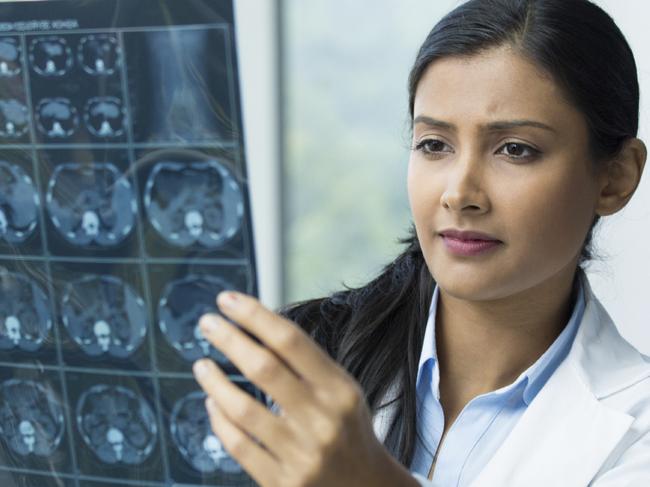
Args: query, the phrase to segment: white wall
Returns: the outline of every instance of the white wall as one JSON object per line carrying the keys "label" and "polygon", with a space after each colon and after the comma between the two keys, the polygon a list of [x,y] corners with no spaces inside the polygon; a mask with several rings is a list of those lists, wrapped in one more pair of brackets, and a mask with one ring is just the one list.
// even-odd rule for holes
{"label": "white wall", "polygon": [[279,146],[280,142],[278,73],[279,65],[278,47],[277,0],[235,0],[235,16],[244,130],[258,273],[261,300],[268,306],[275,307],[281,303],[282,269],[280,239],[281,210],[279,193],[280,189],[280,177]]}
{"label": "white wall", "polygon": [[[643,352],[650,355],[650,244],[650,160],[646,166],[640,186],[627,207],[617,214],[605,218],[601,233],[595,237],[601,252],[608,257],[605,265],[594,266],[593,271],[588,273],[595,293],[599,296],[623,335]],[[639,74],[641,95],[640,128],[639,136],[650,147],[650,133],[648,125],[650,110],[650,31],[647,26],[647,19],[650,14],[650,3],[645,0],[597,0],[596,2],[612,16],[628,40],[635,55]]]}

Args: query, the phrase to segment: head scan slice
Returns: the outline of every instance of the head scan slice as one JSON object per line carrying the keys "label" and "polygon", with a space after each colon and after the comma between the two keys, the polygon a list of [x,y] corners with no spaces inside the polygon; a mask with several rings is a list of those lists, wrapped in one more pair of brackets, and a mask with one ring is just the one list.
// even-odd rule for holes
{"label": "head scan slice", "polygon": [[205,406],[206,395],[202,392],[193,392],[176,402],[173,408],[170,423],[171,435],[174,443],[183,457],[193,468],[202,473],[213,473],[219,471],[233,474],[242,472],[242,468],[228,453],[217,436],[213,433]]}
{"label": "head scan slice", "polygon": [[62,320],[69,334],[87,355],[98,356],[105,354],[119,358],[127,358],[142,344],[147,328],[147,315],[144,302],[128,284],[113,276],[88,276],[67,283],[62,300]]}
{"label": "head scan slice", "polygon": [[187,361],[193,361],[203,357],[210,357],[222,363],[228,362],[224,355],[213,347],[209,343],[202,334],[197,322],[204,313],[217,313],[217,308],[215,302],[216,295],[223,290],[234,288],[223,280],[210,276],[191,276],[171,282],[167,285],[159,302],[158,311],[159,325],[168,343]]}
{"label": "head scan slice", "polygon": [[239,186],[231,173],[221,164],[215,161],[191,163],[161,162],[155,165],[147,181],[145,189],[144,202],[148,217],[152,225],[167,242],[175,246],[186,247],[197,244],[210,248],[218,247],[234,236],[240,227],[243,214],[243,197]]}
{"label": "head scan slice", "polygon": [[21,73],[21,48],[17,39],[11,38],[0,38],[0,77],[12,77]]}
{"label": "head scan slice", "polygon": [[95,136],[105,138],[112,138],[121,136],[124,132],[124,114],[121,100],[115,97],[94,97],[87,102],[84,113],[84,120],[89,131]]}
{"label": "head scan slice", "polygon": [[64,38],[55,36],[50,36],[34,39],[31,43],[29,49],[29,60],[35,72],[42,76],[49,77],[59,77],[64,75],[71,69],[73,62],[72,51]]}
{"label": "head scan slice", "polygon": [[117,245],[128,236],[134,225],[137,207],[132,186],[127,177],[121,174],[112,163],[96,163],[91,166],[75,163],[68,163],[57,166],[48,183],[46,202],[50,218],[56,228],[67,241],[78,246],[84,246],[93,243],[106,247]]}
{"label": "head scan slice", "polygon": [[38,350],[48,335],[52,326],[51,314],[48,300],[42,289],[31,279],[22,274],[0,270],[0,350],[10,350],[17,349],[28,352],[32,352]]}
{"label": "head scan slice", "polygon": [[19,166],[0,160],[0,240],[12,244],[20,244],[32,235],[37,224],[39,199],[31,178]]}
{"label": "head scan slice", "polygon": [[56,398],[52,390],[34,381],[10,379],[0,385],[0,435],[11,450],[16,454],[25,457],[31,455],[46,457],[51,455],[56,450],[60,443],[64,432],[64,420],[63,411],[60,403]]}
{"label": "head scan slice", "polygon": [[80,65],[86,73],[95,76],[109,76],[113,74],[119,66],[121,61],[121,52],[116,37],[112,35],[102,34],[84,36],[80,41],[78,49],[78,59]]}
{"label": "head scan slice", "polygon": [[40,101],[36,108],[36,125],[40,132],[48,137],[56,139],[66,138],[71,136],[77,128],[79,121],[77,111],[68,98],[58,98],[45,98]]}
{"label": "head scan slice", "polygon": [[28,111],[27,107],[22,103],[14,99],[0,100],[0,138],[7,139],[16,139],[26,134],[29,128]]}

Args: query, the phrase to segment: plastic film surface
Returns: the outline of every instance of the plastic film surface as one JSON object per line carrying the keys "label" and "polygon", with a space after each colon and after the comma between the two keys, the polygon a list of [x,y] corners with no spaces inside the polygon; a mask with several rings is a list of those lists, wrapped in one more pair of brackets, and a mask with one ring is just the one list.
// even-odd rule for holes
{"label": "plastic film surface", "polygon": [[61,0],[0,3],[0,486],[77,487],[202,485],[249,486],[254,484],[212,432],[204,405],[205,397],[190,372],[193,361],[210,356],[246,391],[262,401],[262,394],[243,379],[238,370],[203,338],[196,322],[205,312],[216,312],[215,296],[225,288],[258,294],[242,128],[232,0]]}

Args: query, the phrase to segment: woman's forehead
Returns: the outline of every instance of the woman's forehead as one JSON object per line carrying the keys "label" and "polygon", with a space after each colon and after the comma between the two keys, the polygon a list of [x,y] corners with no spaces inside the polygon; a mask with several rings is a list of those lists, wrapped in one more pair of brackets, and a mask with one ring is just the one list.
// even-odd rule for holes
{"label": "woman's forehead", "polygon": [[563,91],[550,75],[510,48],[501,47],[490,50],[471,56],[442,58],[432,63],[426,70],[417,86],[414,104],[414,118],[424,115],[442,119],[455,118],[459,124],[480,121],[484,124],[492,120],[530,119],[539,121],[548,125],[562,127],[585,122],[576,108],[567,101]]}

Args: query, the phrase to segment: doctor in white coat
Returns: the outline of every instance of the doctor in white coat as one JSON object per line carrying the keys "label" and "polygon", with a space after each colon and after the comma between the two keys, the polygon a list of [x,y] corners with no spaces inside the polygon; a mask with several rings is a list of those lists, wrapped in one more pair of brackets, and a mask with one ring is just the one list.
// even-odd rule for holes
{"label": "doctor in white coat", "polygon": [[201,331],[248,379],[268,394],[275,406],[269,410],[236,387],[211,360],[198,360],[193,371],[206,393],[212,427],[234,459],[263,487],[521,487],[650,487],[650,360],[625,341],[592,291],[583,266],[592,259],[592,233],[599,219],[624,209],[640,183],[647,156],[646,146],[638,137],[639,87],[633,53],[612,18],[588,0],[471,0],[456,8],[436,25],[421,46],[409,77],[409,108],[412,125],[412,148],[408,165],[408,192],[415,232],[405,241],[407,248],[368,284],[297,304],[275,314],[244,294],[225,291],[217,299],[221,312],[240,327],[214,314],[201,318]]}
{"label": "doctor in white coat", "polygon": [[[621,336],[615,324],[592,290],[586,274],[580,273],[585,292],[586,308],[570,351],[477,478],[471,483],[469,487],[513,486],[540,487],[556,486],[569,487],[643,487],[650,484],[650,357],[643,355]],[[384,438],[395,410],[390,406],[379,411],[372,419],[378,438]],[[437,485],[418,475],[422,487]]]}

